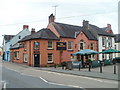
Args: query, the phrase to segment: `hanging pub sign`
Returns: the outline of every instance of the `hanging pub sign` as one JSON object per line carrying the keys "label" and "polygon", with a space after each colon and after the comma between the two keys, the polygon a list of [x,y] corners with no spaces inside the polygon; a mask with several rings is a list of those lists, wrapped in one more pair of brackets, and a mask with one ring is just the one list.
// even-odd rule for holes
{"label": "hanging pub sign", "polygon": [[59,50],[66,50],[66,42],[56,42],[56,49]]}

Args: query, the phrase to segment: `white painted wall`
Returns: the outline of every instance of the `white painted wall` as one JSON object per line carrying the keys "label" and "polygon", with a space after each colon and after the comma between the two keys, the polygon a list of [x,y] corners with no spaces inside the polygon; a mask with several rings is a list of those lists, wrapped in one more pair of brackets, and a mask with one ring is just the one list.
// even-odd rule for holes
{"label": "white painted wall", "polygon": [[[115,43],[116,47],[117,48],[115,49],[120,51],[120,41],[119,43]],[[120,57],[120,53],[116,53],[115,55],[116,57]]]}
{"label": "white painted wall", "polygon": [[[114,48],[116,47],[114,47],[115,45],[114,37],[110,37],[112,38],[112,46],[110,47],[108,45],[108,36],[102,36],[98,35],[98,51],[101,52],[102,52],[103,49],[107,50],[109,48],[115,49]],[[106,47],[103,47],[102,42],[102,37],[106,37]],[[102,54],[99,54],[99,60],[103,61],[101,60],[104,60],[102,58]],[[109,59],[109,55],[107,53],[106,57],[107,55],[107,59]],[[113,54],[113,59],[115,56],[115,54]]]}
{"label": "white painted wall", "polygon": [[[18,42],[20,40],[26,36],[31,34],[31,32],[27,29],[25,29],[23,30],[13,37],[10,41],[10,45],[12,45],[12,46]],[[19,36],[21,36],[21,39],[19,39]]]}

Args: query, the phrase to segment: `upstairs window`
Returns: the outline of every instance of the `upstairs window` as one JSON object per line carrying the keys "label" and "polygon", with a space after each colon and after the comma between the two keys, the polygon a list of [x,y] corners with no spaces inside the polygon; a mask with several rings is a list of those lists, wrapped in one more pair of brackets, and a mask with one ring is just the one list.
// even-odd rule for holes
{"label": "upstairs window", "polygon": [[68,41],[68,50],[72,50],[73,44],[73,42],[72,41]]}
{"label": "upstairs window", "polygon": [[82,39],[79,44],[79,50],[83,50],[85,47],[84,41]]}
{"label": "upstairs window", "polygon": [[34,42],[34,49],[37,50],[39,49],[39,42]]}
{"label": "upstairs window", "polygon": [[91,43],[91,50],[94,50],[94,43]]}
{"label": "upstairs window", "polygon": [[21,36],[19,36],[19,39],[21,39]]}
{"label": "upstairs window", "polygon": [[53,41],[49,40],[48,43],[48,49],[53,49]]}
{"label": "upstairs window", "polygon": [[108,46],[111,47],[112,45],[112,38],[110,36],[108,39]]}
{"label": "upstairs window", "polygon": [[102,46],[106,46],[106,37],[102,37]]}

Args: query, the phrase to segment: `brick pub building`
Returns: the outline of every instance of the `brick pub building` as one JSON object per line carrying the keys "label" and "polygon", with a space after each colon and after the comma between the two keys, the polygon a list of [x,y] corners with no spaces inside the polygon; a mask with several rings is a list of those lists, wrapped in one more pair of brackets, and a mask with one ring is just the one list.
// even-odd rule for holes
{"label": "brick pub building", "polygon": [[[19,47],[13,48],[11,48],[11,60],[14,62],[20,63],[23,64],[23,63],[28,65],[31,66],[44,66],[57,64],[61,64],[61,62],[64,62],[71,61],[71,54],[72,54],[79,51],[79,50],[86,49],[91,49],[97,51],[98,51],[98,41],[96,37],[91,33],[91,29],[95,31],[97,27],[93,25],[89,24],[89,22],[84,20],[83,21],[83,26],[78,26],[66,24],[62,23],[54,22],[54,18],[55,18],[52,13],[49,17],[49,23],[47,27],[42,29],[37,32],[35,32],[35,28],[31,30],[31,35],[29,35],[25,37],[21,40],[19,42]],[[92,55],[92,57],[94,60],[98,60],[98,56],[96,55]],[[86,62],[85,57],[83,56],[79,57],[85,62]],[[59,50],[61,46],[63,50]],[[76,59],[77,61],[77,58]]]}

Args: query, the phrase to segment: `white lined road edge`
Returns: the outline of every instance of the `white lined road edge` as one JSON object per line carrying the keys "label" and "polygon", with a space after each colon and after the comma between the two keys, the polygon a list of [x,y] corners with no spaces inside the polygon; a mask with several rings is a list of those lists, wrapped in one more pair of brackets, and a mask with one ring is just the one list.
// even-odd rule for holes
{"label": "white lined road edge", "polygon": [[[110,83],[117,84],[119,82],[115,81],[114,82],[112,81],[113,82],[107,81],[106,81],[99,79],[89,77],[79,76],[72,75],[60,73],[47,71],[43,71],[43,72],[52,73],[53,74],[62,75],[74,77],[79,77],[91,80],[97,81],[103,83]],[[20,72],[16,70],[9,68],[5,67],[3,67],[8,69],[14,71],[21,74],[22,75],[26,75],[26,74]],[[29,76],[36,77],[32,75],[27,75],[28,76]]]}
{"label": "white lined road edge", "polygon": [[79,76],[67,74],[55,72],[45,71],[41,71],[44,72],[45,72],[53,74],[61,75],[73,77],[78,77],[87,79],[97,81],[103,83],[107,83],[118,84],[118,82],[116,81],[112,81],[111,83],[111,80],[106,80],[108,81],[105,80],[94,78],[89,77]]}
{"label": "white lined road edge", "polygon": [[[43,78],[42,77],[38,77],[45,82],[45,83],[57,85],[66,86],[77,88],[82,88],[80,89],[87,90],[84,88],[79,86],[71,85],[60,84],[58,83],[49,82]],[[36,76],[24,74],[25,73],[19,73],[22,75],[31,76],[32,77],[36,77]]]}
{"label": "white lined road edge", "polygon": [[79,86],[71,85],[60,84],[58,83],[49,82],[43,78],[41,76],[40,79],[49,84],[59,85],[63,86],[67,86],[76,88],[80,88],[84,90],[87,90],[84,88]]}

